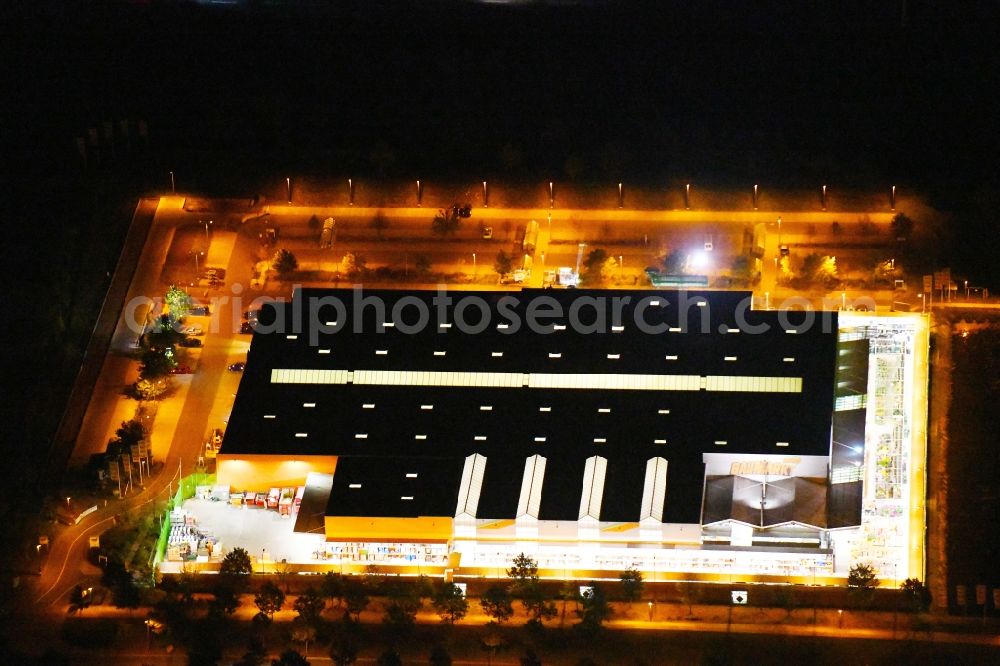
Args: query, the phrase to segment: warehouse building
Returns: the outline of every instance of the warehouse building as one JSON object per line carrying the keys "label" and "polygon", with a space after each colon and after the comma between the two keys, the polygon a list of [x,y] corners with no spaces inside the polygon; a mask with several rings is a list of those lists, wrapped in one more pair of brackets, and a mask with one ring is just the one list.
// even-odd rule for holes
{"label": "warehouse building", "polygon": [[273,487],[304,486],[294,529],[324,533],[330,559],[472,571],[503,567],[519,552],[531,552],[551,575],[572,576],[633,566],[647,571],[742,572],[752,575],[830,575],[843,566],[863,518],[864,416],[860,444],[834,441],[859,426],[842,407],[864,410],[864,368],[837,359],[868,359],[866,334],[841,341],[837,313],[752,311],[749,292],[716,292],[544,290],[439,293],[345,290],[298,290],[290,303],[265,308],[259,320],[217,465],[219,483],[240,491],[266,492]]}

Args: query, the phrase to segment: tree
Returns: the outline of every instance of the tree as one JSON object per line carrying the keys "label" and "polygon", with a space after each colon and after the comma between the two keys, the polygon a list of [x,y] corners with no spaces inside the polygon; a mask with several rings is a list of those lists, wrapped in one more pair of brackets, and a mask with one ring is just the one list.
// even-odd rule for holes
{"label": "tree", "polygon": [[539,584],[537,562],[522,552],[512,561],[512,566],[507,572],[508,577],[512,579],[513,583],[511,592],[513,597],[518,599],[529,615],[529,624],[540,625],[543,619],[554,617],[558,613],[555,605],[545,596],[544,591]]}
{"label": "tree", "polygon": [[402,661],[400,655],[395,650],[389,649],[380,654],[376,661],[377,666],[402,666]]}
{"label": "tree", "polygon": [[383,231],[390,226],[389,221],[385,214],[381,211],[378,211],[369,224],[370,227],[376,231],[377,237],[381,241]]}
{"label": "tree", "polygon": [[419,254],[415,256],[414,265],[414,270],[419,275],[425,275],[429,273],[431,269],[431,263],[427,256],[423,254]]}
{"label": "tree", "polygon": [[593,582],[589,582],[589,588],[581,595],[581,608],[577,612],[580,622],[577,626],[592,632],[599,630],[603,624],[612,614],[612,610],[601,587]]}
{"label": "tree", "polygon": [[686,261],[686,256],[682,251],[674,249],[665,256],[662,261],[665,273],[669,275],[677,275],[685,273]]}
{"label": "tree", "polygon": [[817,253],[811,253],[804,258],[801,273],[802,277],[809,282],[821,284],[825,286],[830,286],[837,282],[837,267],[835,257],[821,255]]}
{"label": "tree", "polygon": [[77,585],[70,591],[69,602],[69,612],[78,614],[90,604],[90,596],[81,585]]}
{"label": "tree", "polygon": [[383,586],[385,595],[390,599],[385,606],[385,613],[383,617],[383,622],[398,635],[407,635],[415,622],[416,614],[422,605],[418,590],[414,586],[401,584],[398,580],[387,581]]}
{"label": "tree", "polygon": [[513,261],[510,255],[502,250],[497,253],[494,265],[494,271],[501,277],[511,272],[513,268]]}
{"label": "tree", "polygon": [[192,300],[189,294],[184,290],[172,284],[164,296],[164,302],[168,306],[170,318],[175,322],[179,321],[189,314],[192,306]]}
{"label": "tree", "polygon": [[370,600],[365,587],[362,583],[352,578],[344,580],[344,587],[343,596],[347,612],[354,616],[354,620],[358,620],[361,613],[368,607]]}
{"label": "tree", "polygon": [[117,557],[111,557],[108,562],[102,574],[102,584],[111,589],[113,602],[116,607],[133,609],[138,607],[140,600],[138,588],[131,574]]}
{"label": "tree", "polygon": [[231,616],[236,611],[239,606],[239,597],[231,580],[225,579],[221,579],[217,583],[213,592],[213,597],[209,603],[209,613],[221,617]]}
{"label": "tree", "polygon": [[278,273],[279,277],[298,269],[298,260],[293,253],[286,249],[278,249],[275,253],[272,259],[272,268]]}
{"label": "tree", "polygon": [[336,601],[339,607],[342,600],[344,591],[344,582],[343,575],[338,572],[327,572],[324,576],[320,588],[320,592],[323,597],[332,601]]}
{"label": "tree", "polygon": [[876,575],[874,568],[870,563],[858,563],[851,567],[847,580],[848,592],[851,597],[861,606],[867,606],[872,600],[874,596],[874,591],[879,585],[879,580]]}
{"label": "tree", "polygon": [[309,585],[296,599],[293,605],[294,610],[303,621],[313,624],[320,618],[322,612],[325,608],[326,603],[324,598],[315,587]]}
{"label": "tree", "polygon": [[145,436],[146,434],[141,422],[135,420],[131,420],[126,422],[122,422],[121,426],[116,430],[116,437],[125,446],[130,447],[134,444],[138,444]]}
{"label": "tree", "polygon": [[344,255],[341,262],[340,273],[350,278],[355,278],[364,274],[366,267],[366,259],[362,254],[350,252]]}
{"label": "tree", "polygon": [[431,666],[452,666],[452,657],[446,648],[442,645],[436,643],[431,649],[429,654],[428,661]]}
{"label": "tree", "polygon": [[512,566],[507,571],[507,576],[513,580],[516,595],[516,588],[530,582],[537,581],[538,577],[538,571],[537,562],[529,556],[522,552],[512,560]]}
{"label": "tree", "polygon": [[264,662],[266,655],[266,651],[263,644],[258,637],[255,636],[250,639],[247,650],[239,661],[234,664],[234,666],[261,666]]}
{"label": "tree", "polygon": [[155,379],[140,379],[133,384],[132,389],[132,396],[136,399],[142,401],[156,400],[163,396],[169,387],[168,381],[164,378],[159,378]]}
{"label": "tree", "polygon": [[355,662],[359,651],[358,628],[357,624],[346,612],[343,619],[335,625],[333,637],[330,648],[330,654],[331,658],[337,666],[349,666]]}
{"label": "tree", "polygon": [[617,265],[616,260],[608,255],[604,249],[600,248],[596,248],[588,253],[584,261],[584,267],[582,280],[587,284],[601,284],[605,282],[609,279]]}
{"label": "tree", "polygon": [[507,587],[499,585],[493,585],[485,591],[480,599],[480,604],[485,614],[497,623],[501,625],[513,616],[513,609],[511,596]]}
{"label": "tree", "polygon": [[454,207],[449,209],[439,209],[432,221],[432,231],[442,236],[448,235],[457,231],[460,225],[461,221],[457,208]]}
{"label": "tree", "polygon": [[693,617],[693,606],[701,601],[701,589],[698,584],[692,581],[684,581],[680,583],[681,602],[688,606],[688,617]]}
{"label": "tree", "polygon": [[790,618],[797,606],[797,602],[793,585],[781,585],[776,588],[775,602],[775,606],[786,611],[786,619]]}
{"label": "tree", "polygon": [[927,587],[919,579],[907,578],[900,586],[901,593],[905,600],[907,605],[912,611],[917,613],[926,612],[930,607],[932,600],[931,594]]}
{"label": "tree", "polygon": [[890,228],[893,238],[898,241],[905,241],[909,239],[914,227],[914,223],[912,219],[901,213],[897,213],[892,219],[890,223]]}
{"label": "tree", "polygon": [[255,596],[254,601],[262,616],[266,617],[268,621],[273,620],[273,615],[282,608],[285,600],[285,594],[273,581],[267,581],[261,587]]}
{"label": "tree", "polygon": [[435,609],[441,617],[443,621],[452,624],[461,619],[467,614],[468,608],[468,602],[464,594],[460,588],[452,583],[446,582],[439,587],[433,599],[433,605]]}
{"label": "tree", "polygon": [[305,644],[306,653],[308,654],[309,643],[315,641],[317,634],[316,626],[303,620],[302,617],[298,617],[293,620],[291,630],[291,637],[293,641]]}
{"label": "tree", "polygon": [[252,563],[248,553],[244,548],[238,547],[226,554],[221,563],[219,574],[220,576],[233,577],[245,580],[252,572]]}
{"label": "tree", "polygon": [[528,648],[520,658],[520,662],[521,666],[542,666],[542,663],[533,650]]}
{"label": "tree", "polygon": [[625,600],[629,602],[634,602],[640,598],[643,590],[644,584],[641,572],[633,568],[628,568],[619,575],[622,588],[622,594]]}
{"label": "tree", "polygon": [[163,351],[148,349],[143,352],[140,360],[141,364],[140,369],[140,379],[153,380],[170,374],[177,365],[172,354],[168,354],[167,351]]}
{"label": "tree", "polygon": [[278,658],[271,661],[271,666],[309,666],[310,662],[302,655],[297,651],[293,649],[287,649],[282,652]]}

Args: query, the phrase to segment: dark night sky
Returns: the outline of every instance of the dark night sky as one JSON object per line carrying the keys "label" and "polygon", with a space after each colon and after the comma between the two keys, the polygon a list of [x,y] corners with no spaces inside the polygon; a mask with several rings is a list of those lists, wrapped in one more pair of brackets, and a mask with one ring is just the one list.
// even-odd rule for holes
{"label": "dark night sky", "polygon": [[426,172],[457,176],[504,171],[500,148],[510,143],[524,155],[518,174],[526,178],[559,176],[569,155],[584,161],[583,179],[689,177],[712,182],[837,183],[871,187],[893,180],[919,187],[992,177],[998,144],[992,125],[997,74],[991,4],[909,2],[903,23],[900,2],[787,3],[763,1],[538,3],[511,7],[460,1],[285,3],[282,9],[206,9],[187,3],[104,3],[104,7],[35,13],[15,39],[30,53],[23,82],[14,92],[15,110],[26,110],[34,131],[20,136],[62,149],[81,129],[106,119],[146,118],[163,162],[182,163],[212,186],[209,174],[218,160],[258,175],[291,166],[319,171],[363,173],[375,144],[383,143],[395,156],[389,175]]}

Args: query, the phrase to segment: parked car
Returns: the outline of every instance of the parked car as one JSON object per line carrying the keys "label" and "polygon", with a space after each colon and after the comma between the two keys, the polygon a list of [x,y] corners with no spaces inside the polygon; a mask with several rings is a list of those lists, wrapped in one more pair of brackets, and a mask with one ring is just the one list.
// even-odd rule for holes
{"label": "parked car", "polygon": [[203,329],[199,326],[188,326],[183,328],[181,332],[186,335],[191,336],[198,336],[203,335]]}
{"label": "parked car", "polygon": [[482,239],[492,239],[493,235],[493,227],[484,227],[482,230]]}
{"label": "parked car", "polygon": [[207,316],[211,313],[208,305],[197,305],[192,307],[191,308],[189,314],[193,316]]}
{"label": "parked car", "polygon": [[246,366],[246,362],[239,362],[228,365],[228,370],[232,372],[242,372]]}
{"label": "parked car", "polygon": [[171,374],[191,374],[192,372],[191,367],[185,364],[180,364],[171,370]]}
{"label": "parked car", "polygon": [[193,348],[202,347],[203,343],[199,338],[190,337],[183,339],[178,343],[180,347]]}

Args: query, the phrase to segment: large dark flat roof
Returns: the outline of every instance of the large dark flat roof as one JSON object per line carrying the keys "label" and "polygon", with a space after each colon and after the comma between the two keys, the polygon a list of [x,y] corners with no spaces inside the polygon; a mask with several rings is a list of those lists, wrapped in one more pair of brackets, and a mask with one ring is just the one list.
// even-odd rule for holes
{"label": "large dark flat roof", "polygon": [[[647,459],[658,455],[669,461],[664,521],[698,522],[703,480],[702,452],[802,455],[829,455],[837,316],[830,312],[826,333],[819,324],[787,334],[780,317],[799,325],[803,316],[773,312],[745,312],[746,325],[767,324],[769,332],[720,333],[719,325],[736,326],[736,314],[748,292],[687,292],[687,298],[704,297],[708,307],[690,307],[685,318],[677,304],[682,295],[671,291],[532,290],[519,292],[450,292],[455,301],[474,296],[490,306],[491,324],[481,333],[463,332],[457,324],[440,329],[432,310],[431,326],[407,335],[397,326],[378,333],[369,307],[356,334],[350,316],[356,294],[350,290],[306,290],[295,295],[303,303],[310,298],[335,297],[346,305],[347,318],[324,306],[315,320],[344,325],[337,333],[321,333],[311,345],[309,325],[294,330],[290,305],[262,315],[262,324],[284,323],[284,330],[255,333],[222,450],[223,454],[284,453],[289,455],[332,454],[341,456],[328,509],[331,515],[453,515],[464,458],[475,452],[488,458],[477,515],[482,518],[514,518],[526,456],[537,453],[547,458],[539,518],[576,520],[585,459],[598,454],[609,460],[600,519],[611,521],[637,520]],[[274,369],[429,371],[480,373],[526,373],[802,377],[802,393],[557,388],[424,386],[344,383],[271,383]],[[577,333],[566,319],[552,319],[567,329],[548,332],[497,330],[498,304],[505,295],[519,299],[510,310],[523,319],[528,305],[545,295],[567,308],[577,299],[603,298],[608,311],[622,298],[622,330],[591,333]],[[644,312],[644,321],[683,328],[684,332],[643,333],[635,323],[633,308],[643,298],[661,301]],[[366,291],[364,296],[382,298],[389,310],[404,297],[429,304],[434,292]],[[404,468],[420,466],[418,478],[399,482]],[[401,484],[413,489],[414,500],[399,501]],[[363,492],[347,493],[343,485],[362,482]],[[699,320],[705,312],[710,322],[703,333]],[[475,307],[468,307],[466,319],[474,321]]]}

